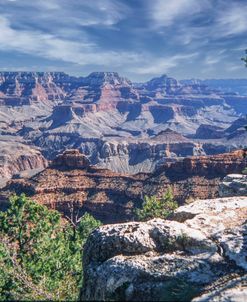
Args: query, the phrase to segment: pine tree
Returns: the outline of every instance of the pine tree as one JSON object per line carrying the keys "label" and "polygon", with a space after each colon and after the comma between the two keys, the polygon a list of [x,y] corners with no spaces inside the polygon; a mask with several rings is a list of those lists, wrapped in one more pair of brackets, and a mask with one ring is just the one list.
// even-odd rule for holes
{"label": "pine tree", "polygon": [[155,197],[157,196],[152,196],[150,197],[146,196],[144,197],[144,201],[141,208],[136,210],[136,215],[138,220],[145,221],[154,218],[161,218],[166,219],[178,206],[177,202],[174,200],[171,188],[169,187],[165,194],[160,198]]}
{"label": "pine tree", "polygon": [[15,196],[10,199],[10,204],[9,209],[5,212],[0,212],[0,300],[73,300],[77,298],[79,287],[82,281],[82,247],[91,231],[101,224],[87,213],[83,216],[75,232],[71,224],[62,219],[60,212],[50,210],[46,207],[28,199],[23,193],[21,196]]}

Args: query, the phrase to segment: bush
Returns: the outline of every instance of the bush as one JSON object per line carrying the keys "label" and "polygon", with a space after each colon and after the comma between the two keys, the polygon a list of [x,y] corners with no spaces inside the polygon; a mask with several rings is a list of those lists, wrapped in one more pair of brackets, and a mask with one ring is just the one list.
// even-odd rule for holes
{"label": "bush", "polygon": [[247,168],[245,168],[242,172],[242,174],[247,175]]}
{"label": "bush", "polygon": [[64,219],[62,219],[61,214],[57,212],[28,199],[25,195],[11,197],[9,209],[5,212],[0,212],[0,300],[76,300],[78,296],[78,292],[82,281],[82,247],[88,235],[92,230],[101,224],[88,214],[84,214],[76,228]]}
{"label": "bush", "polygon": [[145,196],[144,201],[141,208],[136,210],[136,215],[138,220],[145,221],[154,218],[161,218],[166,219],[178,206],[177,202],[174,200],[171,188],[169,187],[165,194],[159,199],[155,196],[150,196],[152,197]]}

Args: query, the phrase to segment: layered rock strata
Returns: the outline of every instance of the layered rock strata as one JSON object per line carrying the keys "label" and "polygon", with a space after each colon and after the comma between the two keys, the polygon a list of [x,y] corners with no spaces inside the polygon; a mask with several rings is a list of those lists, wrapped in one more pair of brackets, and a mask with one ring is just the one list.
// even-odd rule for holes
{"label": "layered rock strata", "polygon": [[82,213],[87,211],[105,223],[111,223],[130,220],[134,218],[134,209],[142,204],[145,195],[156,195],[160,198],[170,186],[176,200],[181,204],[196,198],[212,198],[218,196],[218,187],[221,180],[229,173],[239,173],[246,165],[244,155],[244,151],[238,151],[228,154],[205,157],[207,156],[186,158],[180,161],[162,165],[154,174],[142,173],[134,175],[129,175],[113,172],[109,170],[100,168],[90,165],[87,158],[77,150],[70,150],[57,157],[45,170],[30,178],[14,179],[8,182],[7,186],[0,191],[0,207],[8,203],[8,196],[14,193],[25,193],[33,199],[52,208],[57,209],[68,216],[73,205],[74,210]]}
{"label": "layered rock strata", "polygon": [[[226,93],[207,87],[203,82],[197,81],[181,82],[164,74],[145,83],[134,83],[114,72],[95,72],[85,77],[73,77],[61,72],[0,72],[0,138],[8,136],[21,139],[31,147],[38,146],[48,160],[54,159],[56,155],[69,148],[78,148],[89,157],[91,162],[99,167],[106,168],[122,173],[152,172],[158,166],[165,161],[170,161],[175,157],[179,157],[205,154],[210,155],[217,154],[244,147],[247,143],[247,134],[244,130],[247,96],[234,93]],[[168,134],[170,130],[174,131]]]}

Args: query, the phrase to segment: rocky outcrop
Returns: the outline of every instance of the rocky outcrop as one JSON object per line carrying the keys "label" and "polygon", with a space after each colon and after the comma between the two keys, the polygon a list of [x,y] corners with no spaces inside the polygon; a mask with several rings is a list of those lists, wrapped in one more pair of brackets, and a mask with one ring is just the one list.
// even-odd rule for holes
{"label": "rocky outcrop", "polygon": [[0,139],[0,154],[1,152],[0,161],[0,184],[14,175],[24,171],[28,173],[32,170],[41,170],[47,167],[48,163],[46,159],[42,155],[40,151],[36,148],[32,146],[28,146],[21,141],[17,139],[14,140],[10,138]]}
{"label": "rocky outcrop", "polygon": [[213,126],[211,125],[200,125],[197,130],[195,136],[195,138],[204,139],[219,139],[224,137],[224,132],[222,128]]}
{"label": "rocky outcrop", "polygon": [[60,168],[81,169],[86,169],[90,166],[90,162],[85,155],[81,154],[78,149],[73,149],[71,150],[67,150],[62,154],[58,155],[53,161],[50,166],[54,168]]}
{"label": "rocky outcrop", "polygon": [[[0,137],[8,135],[22,139],[28,144],[38,146],[47,159],[54,159],[56,155],[68,149],[80,148],[88,157],[93,164],[122,173],[151,172],[165,161],[171,162],[173,158],[196,155],[209,155],[221,153],[243,147],[247,142],[247,135],[240,125],[244,119],[241,115],[246,109],[246,96],[226,94],[209,88],[199,81],[189,82],[182,82],[165,75],[153,79],[145,83],[136,84],[114,72],[95,72],[85,77],[73,77],[61,72],[0,72]],[[174,133],[168,133],[169,129]]]}
{"label": "rocky outcrop", "polygon": [[235,301],[239,302],[246,301],[247,299],[247,276],[245,275],[246,276],[234,278],[227,282],[219,285],[217,288],[212,291],[208,291],[208,292],[194,299],[193,298],[193,302],[220,302]]}
{"label": "rocky outcrop", "polygon": [[201,200],[179,208],[169,220],[154,219],[147,222],[134,222],[122,224],[103,226],[93,232],[88,239],[84,249],[83,263],[84,271],[84,283],[79,300],[151,301],[244,301],[246,296],[247,249],[246,240],[247,197],[233,197],[210,200]]}
{"label": "rocky outcrop", "polygon": [[87,158],[76,150],[69,150],[58,156],[55,159],[48,168],[29,179],[14,179],[8,182],[7,186],[0,192],[0,207],[5,207],[8,202],[8,197],[14,193],[24,193],[31,197],[32,199],[53,209],[57,209],[66,216],[70,215],[71,208],[73,208],[75,213],[82,214],[86,211],[93,214],[97,218],[104,222],[113,222],[130,220],[133,216],[133,204],[140,204],[140,199],[143,180],[146,177],[141,175],[134,177],[91,166]]}
{"label": "rocky outcrop", "polygon": [[219,191],[220,196],[224,197],[231,196],[247,196],[247,175],[239,174],[229,174],[231,175],[227,175],[220,184]]}
{"label": "rocky outcrop", "polygon": [[39,153],[35,154],[31,154],[16,156],[16,158],[6,158],[4,159],[5,163],[0,166],[0,177],[3,178],[11,178],[12,176],[24,171],[28,171],[32,170],[41,169],[41,170],[47,167],[48,164],[46,159]]}
{"label": "rocky outcrop", "polygon": [[69,76],[62,72],[0,72],[0,89],[1,93],[0,100],[1,105],[16,106],[29,105],[34,102],[43,102],[48,105],[51,101],[55,102],[64,99],[67,94],[71,91],[72,87],[76,87],[76,84],[81,80]]}
{"label": "rocky outcrop", "polygon": [[54,208],[60,211],[65,215],[69,215],[71,207],[80,213],[87,211],[105,223],[113,223],[127,221],[131,220],[135,217],[134,212],[134,208],[140,206],[145,195],[149,196],[154,195],[161,197],[170,186],[176,200],[181,204],[189,200],[197,198],[213,198],[218,196],[218,189],[220,181],[229,173],[238,173],[243,170],[245,163],[244,155],[243,151],[238,151],[224,155],[195,157],[187,158],[181,161],[167,163],[163,165],[153,174],[141,173],[134,175],[128,175],[111,171],[90,165],[87,158],[76,150],[70,150],[58,156],[47,169],[28,179],[14,179],[8,182],[7,186],[0,191],[0,207],[8,202],[7,197],[14,193],[25,193],[36,201],[46,205],[50,208]]}
{"label": "rocky outcrop", "polygon": [[246,151],[240,150],[235,152],[209,156],[199,156],[189,157],[170,163],[166,163],[162,165],[153,173],[145,184],[146,191],[148,191],[150,195],[156,195],[161,196],[166,191],[168,186],[172,188],[174,195],[179,202],[182,203],[186,200],[189,200],[197,198],[201,199],[210,198],[214,198],[218,196],[219,184],[225,176],[231,173],[240,173],[246,165]]}

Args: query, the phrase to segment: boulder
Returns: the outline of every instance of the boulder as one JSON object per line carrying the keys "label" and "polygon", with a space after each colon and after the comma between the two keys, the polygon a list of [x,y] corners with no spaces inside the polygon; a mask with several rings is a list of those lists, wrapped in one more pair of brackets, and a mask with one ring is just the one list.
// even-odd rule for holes
{"label": "boulder", "polygon": [[247,277],[245,274],[245,276],[237,278],[235,278],[218,287],[214,290],[206,293],[201,296],[194,299],[193,298],[193,302],[216,302],[229,301],[238,302],[247,301]]}
{"label": "boulder", "polygon": [[224,178],[220,185],[219,190],[219,195],[223,197],[232,196],[247,196],[247,175],[239,174],[230,174],[225,177]]}
{"label": "boulder", "polygon": [[[149,301],[191,301],[198,298],[194,301],[210,301],[211,294],[215,301],[238,301],[246,295],[246,280],[245,276],[247,269],[247,251],[246,247],[247,237],[246,227],[247,207],[247,197],[235,197],[206,200],[198,200],[191,204],[178,208],[169,220],[155,219],[145,222],[134,222],[102,226],[91,234],[85,246],[83,259],[84,275],[84,285],[80,294],[80,300]],[[237,297],[231,300],[227,297]],[[223,291],[217,292],[221,287]]]}

